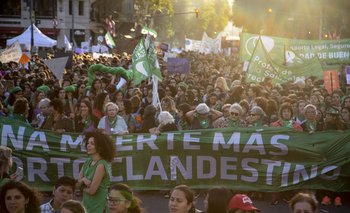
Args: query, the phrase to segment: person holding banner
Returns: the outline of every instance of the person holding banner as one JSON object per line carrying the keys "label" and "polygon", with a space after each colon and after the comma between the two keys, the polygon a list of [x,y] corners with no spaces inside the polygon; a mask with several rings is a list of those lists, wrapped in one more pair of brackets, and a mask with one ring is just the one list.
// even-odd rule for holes
{"label": "person holding banner", "polygon": [[125,121],[122,116],[117,115],[119,108],[115,103],[111,102],[108,102],[105,107],[105,111],[107,115],[101,118],[98,124],[98,129],[102,129],[108,134],[114,134],[123,135],[128,133],[128,127]]}
{"label": "person holding banner", "polygon": [[302,127],[304,132],[309,132],[307,133],[312,134],[316,132],[317,131],[321,131],[323,130],[323,126],[321,126],[319,122],[317,122],[316,118],[317,114],[317,110],[316,106],[312,105],[313,104],[309,104],[305,106],[304,109],[305,122],[301,124],[301,128]]}
{"label": "person holding banner", "polygon": [[248,127],[259,127],[268,126],[264,123],[263,119],[266,115],[262,108],[258,106],[255,106],[250,110],[249,115],[247,119],[248,125]]}
{"label": "person holding banner", "polygon": [[74,118],[75,132],[84,132],[91,131],[97,127],[99,120],[99,119],[94,116],[92,112],[92,107],[90,101],[86,100],[81,100],[79,106],[79,114]]}
{"label": "person holding banner", "polygon": [[99,130],[94,130],[94,131],[86,133],[84,139],[87,152],[89,158],[85,162],[79,174],[79,177],[77,181],[76,187],[82,189],[83,193],[83,198],[82,202],[86,209],[88,213],[109,213],[109,211],[106,198],[108,193],[108,189],[110,185],[111,169],[110,163],[114,158],[116,151],[115,143],[112,140],[110,136],[106,134]]}
{"label": "person holding banner", "polygon": [[[243,108],[237,103],[233,103],[229,108],[229,115],[228,117],[223,119],[223,121],[218,124],[217,127],[218,128],[231,128],[235,127],[238,128],[242,128],[246,126],[245,121],[241,119],[241,116],[243,112]],[[218,120],[220,120],[219,118]]]}
{"label": "person holding banner", "polygon": [[293,109],[291,105],[287,102],[285,103],[284,103],[280,106],[279,115],[279,120],[278,120],[270,125],[273,127],[279,127],[290,128],[299,131],[303,131],[302,127],[295,121],[293,119]]}
{"label": "person holding banner", "polygon": [[222,114],[221,112],[213,109],[211,109],[204,103],[202,103],[197,106],[195,110],[192,110],[186,113],[186,116],[189,121],[191,125],[191,130],[198,129],[209,129],[213,128],[213,122],[223,115]]}

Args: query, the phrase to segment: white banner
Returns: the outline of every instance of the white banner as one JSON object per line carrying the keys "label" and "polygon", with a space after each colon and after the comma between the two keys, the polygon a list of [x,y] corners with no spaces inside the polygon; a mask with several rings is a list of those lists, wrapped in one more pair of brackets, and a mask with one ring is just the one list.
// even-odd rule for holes
{"label": "white banner", "polygon": [[219,33],[217,37],[214,39],[210,38],[204,31],[200,48],[200,52],[203,53],[207,53],[205,54],[212,53],[219,53],[221,50],[221,33]]}
{"label": "white banner", "polygon": [[100,53],[109,53],[108,47],[107,46],[98,44],[99,45],[95,45],[91,47],[91,52]]}
{"label": "white banner", "polygon": [[112,54],[104,53],[103,54],[99,53],[93,52],[92,57],[93,55],[93,59],[98,59],[100,56],[110,58],[114,56]]}
{"label": "white banner", "polygon": [[81,42],[81,48],[82,52],[87,53],[85,52],[90,52],[90,42]]}
{"label": "white banner", "polygon": [[18,41],[17,41],[9,47],[5,49],[5,50],[0,53],[0,62],[5,63],[7,63],[11,61],[18,62],[22,55],[22,51],[20,45]]}
{"label": "white banner", "polygon": [[188,51],[194,51],[198,52],[200,49],[202,41],[198,40],[195,40],[186,38],[185,41],[185,50]]}

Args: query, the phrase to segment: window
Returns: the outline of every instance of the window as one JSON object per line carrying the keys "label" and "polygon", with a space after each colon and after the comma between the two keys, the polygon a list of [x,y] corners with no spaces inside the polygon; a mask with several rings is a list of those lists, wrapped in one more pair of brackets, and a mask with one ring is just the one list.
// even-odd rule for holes
{"label": "window", "polygon": [[79,11],[78,12],[79,16],[84,16],[84,1],[79,1],[79,8],[78,6]]}
{"label": "window", "polygon": [[36,16],[36,18],[46,18],[51,19],[57,15],[57,1],[55,0],[36,0],[32,3],[34,3],[34,8]]}
{"label": "window", "polygon": [[20,17],[21,15],[21,0],[0,0],[0,17]]}

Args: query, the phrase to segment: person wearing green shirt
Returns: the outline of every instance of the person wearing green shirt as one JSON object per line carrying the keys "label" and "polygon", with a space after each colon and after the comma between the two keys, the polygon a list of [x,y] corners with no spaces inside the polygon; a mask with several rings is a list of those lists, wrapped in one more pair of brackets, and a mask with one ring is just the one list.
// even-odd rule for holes
{"label": "person wearing green shirt", "polygon": [[113,159],[115,155],[116,151],[115,145],[112,140],[110,136],[107,135],[100,130],[94,130],[91,132],[87,132],[85,135],[85,144],[87,152],[89,156],[85,162],[80,172],[76,187],[82,189],[83,195],[82,203],[86,209],[87,213],[109,213],[107,202],[108,189],[110,185],[111,169],[110,163]]}

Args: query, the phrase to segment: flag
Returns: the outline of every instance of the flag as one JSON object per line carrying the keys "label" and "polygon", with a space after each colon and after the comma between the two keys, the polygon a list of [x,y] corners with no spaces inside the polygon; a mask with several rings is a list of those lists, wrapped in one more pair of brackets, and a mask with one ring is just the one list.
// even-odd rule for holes
{"label": "flag", "polygon": [[150,41],[148,51],[146,48],[144,39],[141,39],[140,41],[135,48],[133,52],[132,61],[133,81],[134,85],[137,85],[141,83],[141,81],[151,77],[152,74],[156,76],[158,80],[162,80],[162,78],[158,61],[154,45],[154,43]]}
{"label": "flag", "polygon": [[27,63],[30,59],[27,55],[28,54],[22,53],[22,55],[20,59],[19,58],[19,62],[23,65]]}
{"label": "flag", "polygon": [[247,72],[247,82],[263,82],[265,77],[269,77],[272,78],[274,84],[278,83],[280,84],[289,81],[295,81],[298,79],[304,79],[311,76],[315,76],[321,79],[323,71],[322,67],[317,57],[304,62],[303,64],[285,66],[278,62],[272,60],[270,56],[265,48],[264,44],[260,38],[259,38],[256,45],[250,60]]}
{"label": "flag", "polygon": [[153,29],[149,28],[145,26],[145,27],[142,28],[141,33],[142,34],[148,34],[154,37],[155,39],[157,36],[157,32]]}
{"label": "flag", "polygon": [[114,48],[116,46],[114,41],[110,33],[108,31],[105,36],[105,38],[107,46],[111,47],[109,48]]}
{"label": "flag", "polygon": [[64,35],[64,39],[65,49],[67,51],[71,51],[72,50],[72,46],[68,39],[66,35]]}
{"label": "flag", "polygon": [[67,55],[66,57],[54,58],[55,59],[44,60],[45,65],[47,65],[47,66],[55,76],[55,77],[60,80],[61,78],[62,80],[64,69],[67,63],[69,57]]}

